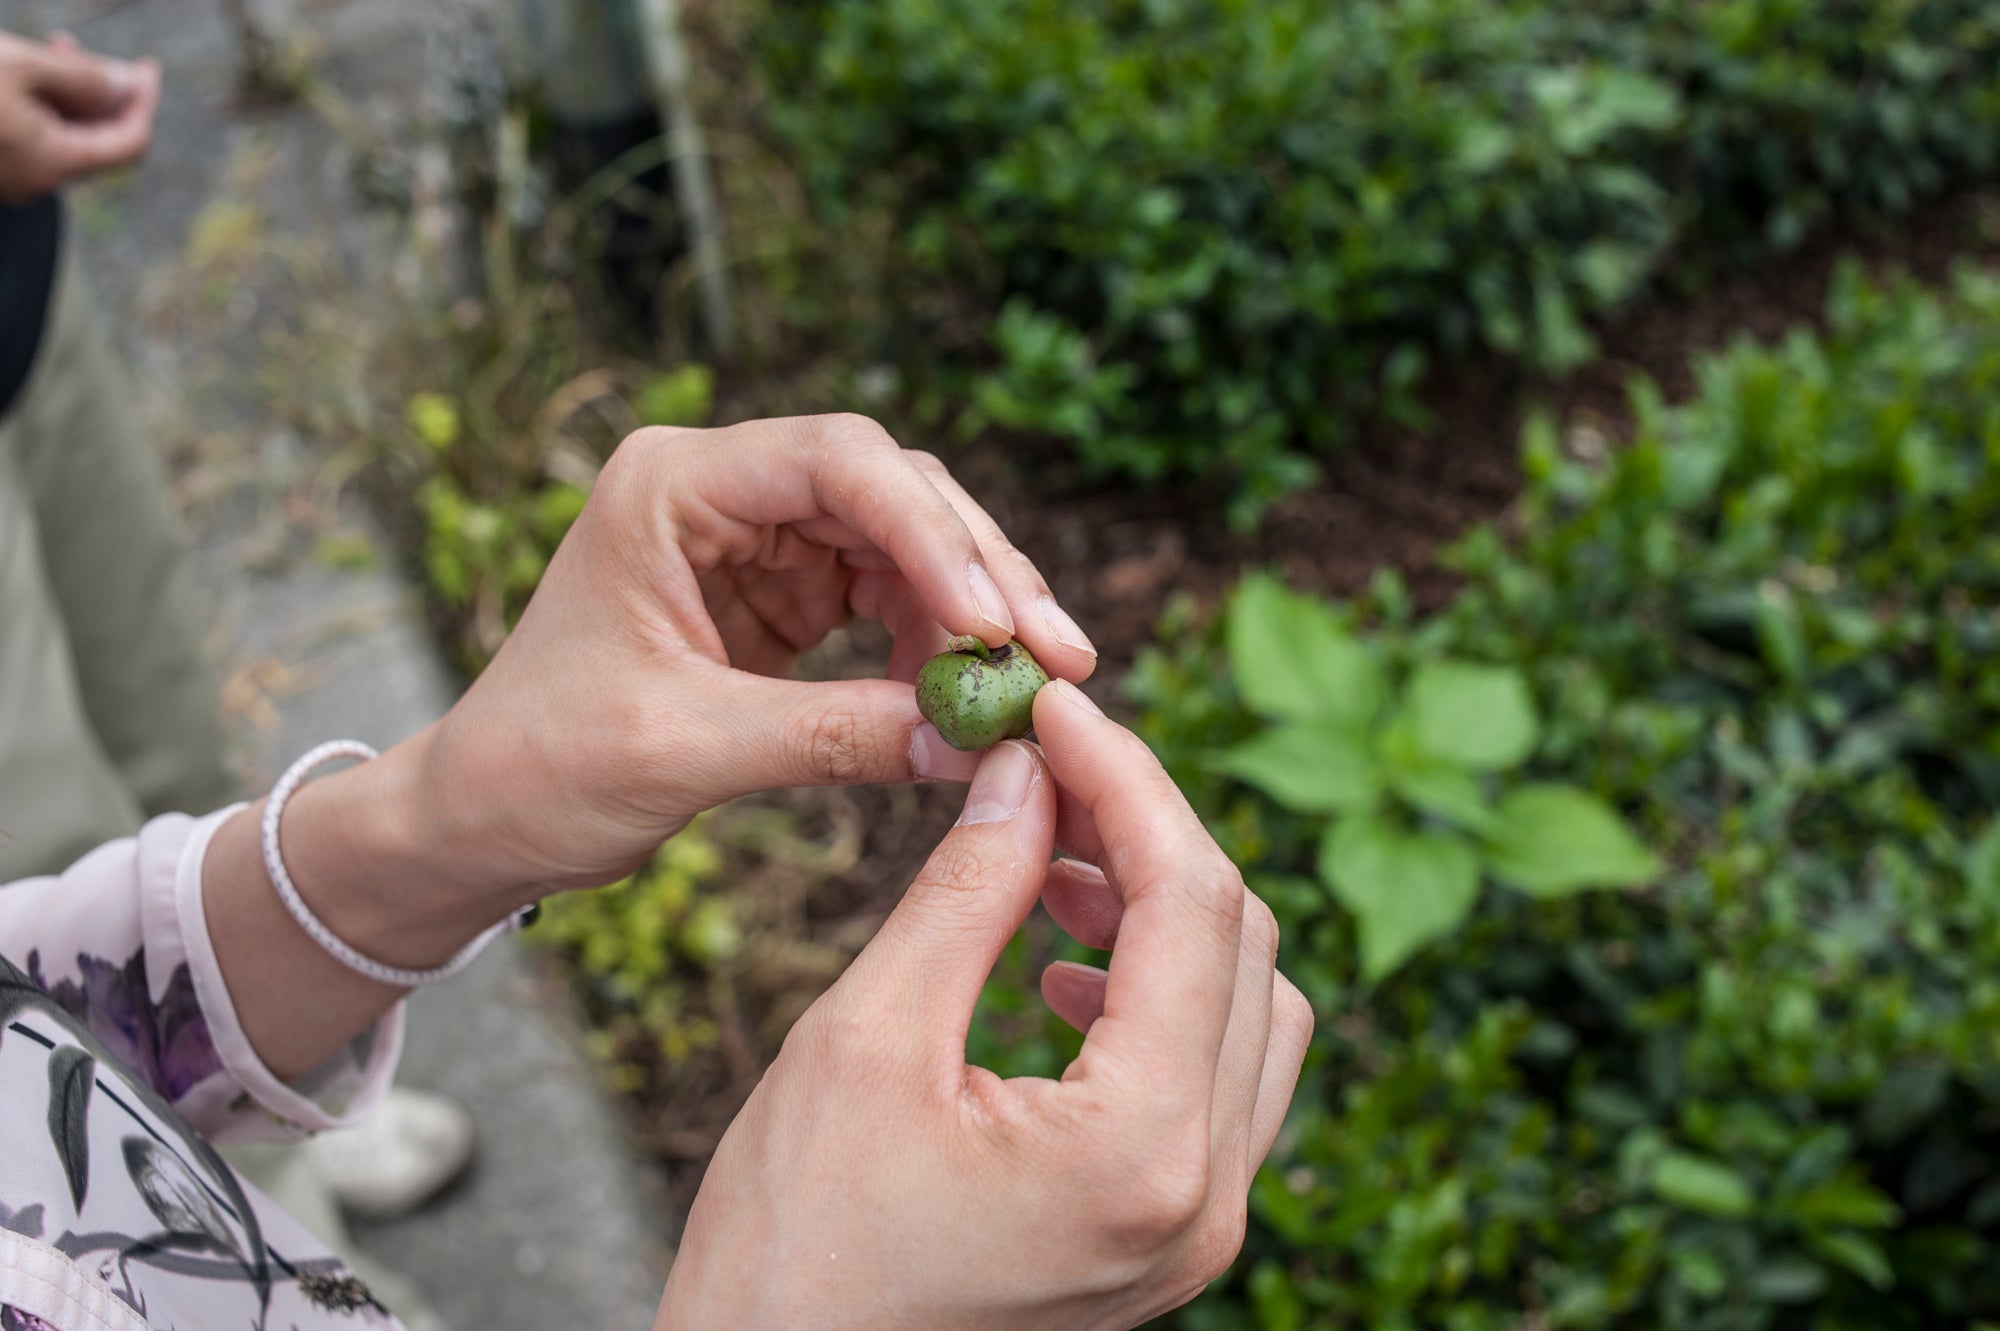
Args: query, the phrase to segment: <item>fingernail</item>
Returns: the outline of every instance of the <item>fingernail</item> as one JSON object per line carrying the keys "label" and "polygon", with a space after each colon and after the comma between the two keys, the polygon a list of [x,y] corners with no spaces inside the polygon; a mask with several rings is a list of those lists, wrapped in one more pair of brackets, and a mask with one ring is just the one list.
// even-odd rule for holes
{"label": "fingernail", "polygon": [[988,753],[980,763],[958,824],[962,826],[1009,821],[1022,809],[1031,788],[1035,771],[1035,760],[1025,745],[1009,740]]}
{"label": "fingernail", "polygon": [[1087,861],[1067,856],[1060,856],[1052,862],[1052,869],[1058,868],[1074,876],[1092,879],[1099,882],[1108,882],[1107,876],[1102,868]]}
{"label": "fingernail", "polygon": [[986,622],[1011,637],[1014,630],[1013,619],[1004,598],[988,572],[983,566],[975,562],[969,566],[968,576],[978,610]]}
{"label": "fingernail", "polygon": [[911,764],[914,775],[920,779],[938,781],[967,782],[972,780],[979,766],[980,754],[953,749],[932,724],[924,723],[914,730],[911,743]]}
{"label": "fingernail", "polygon": [[1052,597],[1042,597],[1039,603],[1040,610],[1051,633],[1061,644],[1086,653],[1094,657],[1098,653],[1086,634]]}
{"label": "fingernail", "polygon": [[1105,713],[1078,687],[1066,680],[1056,679],[1049,684],[1063,700],[1096,717],[1104,717]]}
{"label": "fingernail", "polygon": [[105,65],[106,76],[113,97],[121,102],[130,95],[137,83],[138,71],[131,63],[120,60],[106,60]]}

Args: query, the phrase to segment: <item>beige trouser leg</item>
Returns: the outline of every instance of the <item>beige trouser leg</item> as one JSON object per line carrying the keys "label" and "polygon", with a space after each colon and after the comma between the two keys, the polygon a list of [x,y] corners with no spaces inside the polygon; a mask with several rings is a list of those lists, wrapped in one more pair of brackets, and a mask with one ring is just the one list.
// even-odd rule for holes
{"label": "beige trouser leg", "polygon": [[186,565],[163,504],[164,472],[134,413],[133,390],[95,316],[71,245],[66,244],[41,348],[27,383],[0,426],[0,831],[0,882],[59,870],[96,844],[134,832],[144,815],[169,809],[203,812],[235,798],[212,683],[189,606]]}
{"label": "beige trouser leg", "polygon": [[[54,869],[87,837],[99,841],[135,830],[132,813],[205,812],[237,797],[217,708],[217,691],[192,610],[187,562],[165,505],[162,461],[136,415],[133,379],[118,361],[93,305],[72,241],[66,237],[49,319],[33,372],[0,431],[8,469],[0,477],[16,512],[26,503],[40,554],[43,600],[24,609],[39,616],[56,611],[89,734],[70,740],[78,756],[65,764],[52,755],[60,733],[74,734],[75,713],[49,704],[61,690],[49,653],[35,674],[0,673],[0,801],[33,811],[17,848],[41,870]],[[109,761],[130,794],[130,802],[105,800],[94,764]],[[55,629],[27,629],[9,601],[0,606],[0,635],[53,636]],[[33,763],[15,760],[17,748],[40,755]]]}
{"label": "beige trouser leg", "polygon": [[62,869],[92,847],[137,829],[141,809],[93,730],[75,671],[70,640],[44,563],[38,520],[18,469],[17,422],[0,426],[0,883]]}

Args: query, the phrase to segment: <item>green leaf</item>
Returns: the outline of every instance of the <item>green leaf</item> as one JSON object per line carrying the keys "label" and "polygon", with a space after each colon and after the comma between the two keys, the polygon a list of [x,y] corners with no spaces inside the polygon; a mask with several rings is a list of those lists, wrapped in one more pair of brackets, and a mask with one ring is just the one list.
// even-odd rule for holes
{"label": "green leaf", "polygon": [[1494,824],[1494,814],[1477,779],[1460,768],[1430,765],[1396,770],[1391,775],[1391,784],[1396,793],[1414,807],[1474,832],[1484,832]]}
{"label": "green leaf", "polygon": [[1683,1249],[1669,1252],[1675,1277],[1692,1292],[1702,1298],[1718,1297],[1728,1286],[1728,1271],[1713,1253],[1699,1249]]}
{"label": "green leaf", "polygon": [[1892,1288],[1896,1282],[1893,1267],[1880,1246],[1867,1237],[1848,1231],[1829,1234],[1811,1234],[1806,1237],[1809,1244],[1825,1258],[1849,1271],[1878,1291]]}
{"label": "green leaf", "polygon": [[1859,1228],[1888,1228],[1901,1220],[1901,1209],[1886,1195],[1858,1177],[1842,1177],[1812,1188],[1793,1200],[1788,1209],[1807,1225],[1831,1226],[1835,1225]]}
{"label": "green leaf", "polygon": [[704,964],[725,960],[739,953],[744,939],[725,899],[712,897],[703,899],[695,905],[681,930],[681,944],[691,959]]}
{"label": "green leaf", "polygon": [[1256,574],[1245,579],[1233,597],[1228,617],[1227,635],[1231,664],[1244,700],[1254,712],[1276,718],[1335,720],[1360,728],[1372,720],[1381,706],[1385,686],[1374,650],[1349,634],[1326,604],[1292,591],[1270,574]]}
{"label": "green leaf", "polygon": [[1392,972],[1422,945],[1458,927],[1471,911],[1479,883],[1477,858],[1464,840],[1447,833],[1408,833],[1367,814],[1350,814],[1331,826],[1322,839],[1319,857],[1320,874],[1335,898],[1355,915],[1359,930],[1363,976],[1372,982]]}
{"label": "green leaf", "polygon": [[655,376],[639,390],[631,404],[635,413],[646,425],[695,427],[707,424],[713,405],[715,378],[711,368],[700,364],[686,364]]}
{"label": "green leaf", "polygon": [[422,443],[434,452],[443,453],[448,451],[461,435],[461,419],[456,402],[444,394],[426,391],[413,394],[405,404],[405,420]]}
{"label": "green leaf", "polygon": [[1681,113],[1681,99],[1675,87],[1652,77],[1616,68],[1605,71],[1596,90],[1597,113],[1608,123],[1616,126],[1658,130],[1673,127]]}
{"label": "green leaf", "polygon": [[1416,752],[1438,762],[1476,771],[1498,771],[1518,765],[1532,753],[1539,725],[1526,682],[1516,669],[1442,661],[1420,665],[1410,685],[1405,705]]}
{"label": "green leaf", "polygon": [[1779,1304],[1801,1304],[1820,1297],[1825,1291],[1828,1282],[1825,1270],[1817,1263],[1798,1255],[1787,1255],[1765,1260],[1750,1276],[1747,1287],[1758,1299]]}
{"label": "green leaf", "polygon": [[1941,1109],[1950,1090],[1953,1078],[1948,1067],[1934,1062],[1912,1062],[1890,1068],[1860,1106],[1860,1125],[1871,1144],[1886,1145],[1903,1141],[1925,1126]]}
{"label": "green leaf", "polygon": [[1667,1202],[1683,1209],[1723,1218],[1740,1218],[1748,1215],[1754,1207],[1755,1197],[1748,1183],[1734,1170],[1709,1158],[1685,1152],[1667,1152],[1655,1164],[1651,1181],[1654,1192]]}
{"label": "green leaf", "polygon": [[1994,818],[1974,839],[1965,852],[1964,863],[1969,893],[1973,900],[1993,905],[2000,904],[2000,818]]}
{"label": "green leaf", "polygon": [[1380,777],[1365,737],[1340,723],[1314,722],[1278,726],[1220,755],[1215,764],[1219,770],[1259,788],[1285,807],[1304,813],[1326,813],[1370,805],[1380,796]]}
{"label": "green leaf", "polygon": [[1796,684],[1806,680],[1811,659],[1811,650],[1794,598],[1786,588],[1774,582],[1767,582],[1759,589],[1754,612],[1754,625],[1764,658],[1781,680]]}
{"label": "green leaf", "polygon": [[1569,785],[1528,784],[1513,790],[1501,800],[1488,836],[1487,863],[1497,878],[1534,896],[1553,897],[1593,888],[1636,886],[1653,880],[1663,871],[1660,861],[1640,842],[1614,810],[1593,795]]}
{"label": "green leaf", "polygon": [[1257,1313],[1257,1325],[1265,1331],[1298,1331],[1307,1324],[1308,1312],[1291,1275],[1279,1262],[1267,1259],[1253,1267],[1247,1284],[1251,1302]]}

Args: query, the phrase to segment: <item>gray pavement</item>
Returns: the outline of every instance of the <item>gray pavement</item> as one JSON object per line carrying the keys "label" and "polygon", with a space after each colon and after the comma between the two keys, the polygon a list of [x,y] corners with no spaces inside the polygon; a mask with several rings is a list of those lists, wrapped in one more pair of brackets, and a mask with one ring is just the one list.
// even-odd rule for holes
{"label": "gray pavement", "polygon": [[[245,774],[254,788],[319,739],[353,736],[383,746],[419,729],[448,707],[458,687],[421,626],[418,603],[371,518],[351,497],[321,501],[323,454],[265,411],[259,379],[269,341],[298,322],[306,269],[388,307],[399,234],[395,221],[366,215],[348,187],[346,151],[321,118],[299,105],[249,112],[232,105],[235,51],[219,0],[0,0],[0,26],[36,34],[64,27],[98,50],[162,57],[167,86],[154,153],[143,171],[84,191],[73,210],[100,294],[140,374],[146,418],[174,458],[219,652],[227,665],[226,708],[236,718]],[[419,1216],[357,1230],[364,1252],[410,1278],[457,1331],[648,1326],[667,1260],[651,1175],[634,1159],[561,999],[516,945],[504,944],[457,981],[414,998],[402,1082],[455,1094],[478,1115],[483,1149],[471,1177]],[[421,6],[398,0],[315,0],[297,13],[323,45],[316,63],[323,76],[377,123],[412,116],[426,79]],[[368,567],[333,569],[312,554],[328,523],[350,544],[374,552]]]}

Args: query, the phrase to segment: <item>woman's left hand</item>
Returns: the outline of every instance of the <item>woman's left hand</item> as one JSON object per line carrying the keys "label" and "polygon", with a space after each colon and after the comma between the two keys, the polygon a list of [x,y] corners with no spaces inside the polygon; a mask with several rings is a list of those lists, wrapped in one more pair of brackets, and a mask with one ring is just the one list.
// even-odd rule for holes
{"label": "woman's left hand", "polygon": [[[640,430],[612,456],[513,634],[471,689],[439,722],[373,760],[302,786],[282,813],[282,857],[308,904],[339,939],[391,967],[432,968],[520,906],[560,890],[608,883],[631,871],[698,812],[740,794],[778,786],[970,779],[978,756],[952,751],[917,712],[911,678],[952,634],[1024,641],[1052,675],[1078,682],[1094,668],[1095,654],[1033,568],[933,457],[900,449],[872,420],[836,416],[755,422],[717,430]],[[258,835],[259,804],[222,824],[203,862],[208,931],[252,1046],[283,1077],[315,1067],[391,1003],[398,991],[344,969],[294,925],[266,879]],[[805,683],[786,678],[798,655],[855,614],[884,621],[896,636],[887,679]]]}
{"label": "woman's left hand", "polygon": [[[743,793],[786,786],[970,779],[977,757],[951,750],[917,712],[910,680],[952,634],[976,635],[992,646],[1018,636],[1052,675],[1080,682],[1095,666],[1095,652],[1034,568],[933,456],[903,449],[866,417],[833,416],[753,422],[717,430],[640,430],[618,448],[512,636],[456,708],[416,742],[413,790],[462,885],[512,901],[609,881],[629,871],[698,812]],[[799,655],[856,614],[884,622],[895,638],[886,679],[802,683],[788,678]]]}

